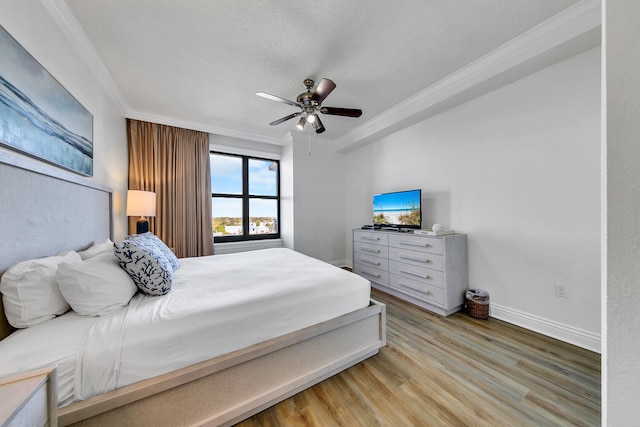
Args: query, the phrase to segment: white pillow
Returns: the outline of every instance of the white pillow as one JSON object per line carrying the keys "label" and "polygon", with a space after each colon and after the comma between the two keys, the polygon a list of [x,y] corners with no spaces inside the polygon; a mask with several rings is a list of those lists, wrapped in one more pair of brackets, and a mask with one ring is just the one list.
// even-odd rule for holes
{"label": "white pillow", "polygon": [[79,255],[72,251],[63,256],[54,256],[38,259],[24,261],[14,265],[2,275],[0,282],[0,290],[2,294],[5,314],[10,324],[17,328],[24,328],[44,322],[64,313],[70,308],[60,292],[55,277],[55,273],[60,263],[64,262],[73,263],[82,261]]}
{"label": "white pillow", "polygon": [[102,243],[96,244],[87,249],[83,251],[79,251],[78,253],[83,260],[87,260],[101,254],[106,252],[113,253],[113,242],[109,239]]}
{"label": "white pillow", "polygon": [[119,310],[127,305],[138,289],[131,278],[118,264],[114,254],[110,252],[100,254],[80,263],[64,263],[60,264],[55,276],[62,294],[73,310],[80,315],[87,316],[99,316]]}

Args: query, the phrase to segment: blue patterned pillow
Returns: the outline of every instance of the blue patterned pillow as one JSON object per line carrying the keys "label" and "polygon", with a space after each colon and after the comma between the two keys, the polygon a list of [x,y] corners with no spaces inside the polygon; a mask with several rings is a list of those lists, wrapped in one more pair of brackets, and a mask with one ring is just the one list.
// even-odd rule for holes
{"label": "blue patterned pillow", "polygon": [[178,269],[180,264],[177,258],[171,249],[160,239],[156,236],[150,232],[145,233],[132,235],[127,238],[127,239],[137,244],[141,242],[151,244],[157,247],[169,261],[174,271]]}
{"label": "blue patterned pillow", "polygon": [[157,296],[166,294],[171,290],[173,279],[173,269],[171,265],[164,255],[156,248],[152,245],[141,244],[128,240],[118,243],[114,243],[114,253],[119,264],[130,276],[139,289],[145,294]]}

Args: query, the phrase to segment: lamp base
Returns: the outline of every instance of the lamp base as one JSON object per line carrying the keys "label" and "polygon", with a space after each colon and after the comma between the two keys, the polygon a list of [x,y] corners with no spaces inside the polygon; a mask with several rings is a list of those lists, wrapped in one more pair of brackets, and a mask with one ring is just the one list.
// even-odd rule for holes
{"label": "lamp base", "polygon": [[136,233],[139,234],[145,233],[149,231],[149,221],[144,217],[142,217],[136,221]]}

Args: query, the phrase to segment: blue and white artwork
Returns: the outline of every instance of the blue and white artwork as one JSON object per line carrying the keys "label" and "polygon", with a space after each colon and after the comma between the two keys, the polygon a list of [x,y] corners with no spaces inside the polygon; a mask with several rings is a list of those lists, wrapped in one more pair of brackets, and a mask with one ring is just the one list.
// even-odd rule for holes
{"label": "blue and white artwork", "polygon": [[93,116],[4,29],[0,26],[0,144],[89,177],[93,175]]}

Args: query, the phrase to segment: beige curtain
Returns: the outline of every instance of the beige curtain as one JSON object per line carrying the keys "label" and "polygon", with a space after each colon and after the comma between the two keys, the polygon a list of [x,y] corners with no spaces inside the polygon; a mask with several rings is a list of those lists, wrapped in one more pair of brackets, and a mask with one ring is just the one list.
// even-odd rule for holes
{"label": "beige curtain", "polygon": [[[174,250],[178,257],[213,255],[213,239],[211,217],[211,202],[210,165],[208,138],[207,133],[130,119],[127,119],[129,158],[129,189],[151,191],[156,192],[156,217],[150,219],[150,230]],[[130,220],[129,230],[134,230],[135,218]]]}

